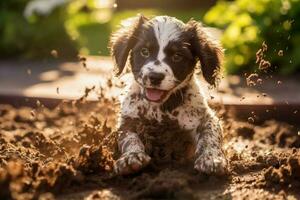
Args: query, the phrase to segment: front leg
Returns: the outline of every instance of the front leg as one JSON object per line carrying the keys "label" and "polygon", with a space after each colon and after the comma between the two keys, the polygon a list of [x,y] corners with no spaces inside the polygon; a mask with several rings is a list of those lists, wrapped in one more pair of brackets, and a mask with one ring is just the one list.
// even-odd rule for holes
{"label": "front leg", "polygon": [[121,153],[121,157],[116,161],[114,168],[116,173],[118,174],[125,175],[134,173],[139,171],[149,163],[151,159],[145,152],[145,148],[142,142],[136,133],[128,131],[124,132],[120,131],[118,141],[118,146]]}
{"label": "front leg", "polygon": [[207,114],[205,122],[198,127],[196,131],[196,138],[195,136],[196,141],[195,162],[194,168],[198,171],[207,174],[214,174],[221,175],[227,173],[227,161],[224,153],[222,149],[222,129],[218,118],[212,114]]}

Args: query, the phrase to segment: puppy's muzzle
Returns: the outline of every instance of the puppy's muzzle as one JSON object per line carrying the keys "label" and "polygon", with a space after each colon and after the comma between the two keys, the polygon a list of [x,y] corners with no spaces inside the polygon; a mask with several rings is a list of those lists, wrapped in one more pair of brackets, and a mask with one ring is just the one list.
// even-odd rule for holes
{"label": "puppy's muzzle", "polygon": [[147,77],[149,80],[151,85],[154,86],[159,86],[164,78],[165,78],[165,74],[161,73],[154,72],[150,72],[147,76]]}

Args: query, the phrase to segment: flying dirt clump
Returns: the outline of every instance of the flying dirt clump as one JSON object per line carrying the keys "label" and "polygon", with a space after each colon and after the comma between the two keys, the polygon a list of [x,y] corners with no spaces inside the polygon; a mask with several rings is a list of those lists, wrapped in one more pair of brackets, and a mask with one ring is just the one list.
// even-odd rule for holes
{"label": "flying dirt clump", "polygon": [[259,76],[257,73],[252,73],[254,74],[250,74],[246,79],[246,81],[247,85],[251,87],[251,86],[255,86]]}
{"label": "flying dirt clump", "polygon": [[87,59],[87,58],[83,56],[78,55],[78,59],[81,64],[82,64],[83,68],[87,70],[88,72],[89,70],[87,67],[87,63],[86,65]]}
{"label": "flying dirt clump", "polygon": [[265,53],[267,52],[268,48],[267,44],[264,41],[262,44],[262,47],[257,51],[256,56],[256,62],[259,66],[259,69],[263,71],[264,71],[270,68],[271,67],[271,63],[265,59]]}

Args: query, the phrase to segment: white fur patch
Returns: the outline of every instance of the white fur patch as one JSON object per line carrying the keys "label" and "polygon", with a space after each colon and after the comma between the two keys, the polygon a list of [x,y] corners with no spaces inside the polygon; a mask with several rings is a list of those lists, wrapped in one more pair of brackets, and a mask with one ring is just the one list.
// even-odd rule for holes
{"label": "white fur patch", "polygon": [[178,122],[180,127],[185,130],[195,130],[203,119],[203,111],[207,111],[208,107],[203,97],[202,93],[196,82],[196,78],[194,76],[191,82],[189,90],[185,93],[191,94],[191,97],[181,106],[175,109],[175,111],[178,111],[178,115],[176,118]]}
{"label": "white fur patch", "polygon": [[159,16],[153,19],[153,28],[159,45],[158,60],[162,62],[162,61],[165,57],[165,55],[163,51],[166,46],[167,46],[169,42],[175,40],[179,38],[181,31],[180,29],[184,26],[183,22],[180,21],[175,18],[163,16]]}

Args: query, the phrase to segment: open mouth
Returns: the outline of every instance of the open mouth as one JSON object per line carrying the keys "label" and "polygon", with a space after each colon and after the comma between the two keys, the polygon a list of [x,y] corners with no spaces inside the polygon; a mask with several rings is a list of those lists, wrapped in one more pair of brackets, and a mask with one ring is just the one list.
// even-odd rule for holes
{"label": "open mouth", "polygon": [[169,91],[157,89],[151,88],[146,88],[145,90],[145,94],[148,101],[159,102],[163,100],[166,96],[168,92]]}

